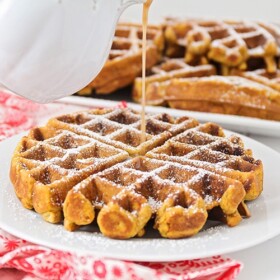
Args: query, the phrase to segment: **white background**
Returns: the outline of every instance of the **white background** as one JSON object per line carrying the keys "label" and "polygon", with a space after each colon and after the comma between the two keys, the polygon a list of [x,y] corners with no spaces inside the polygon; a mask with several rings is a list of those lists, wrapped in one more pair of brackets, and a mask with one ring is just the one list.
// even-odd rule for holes
{"label": "white background", "polygon": [[[230,0],[232,1],[226,0],[154,0],[150,12],[150,21],[153,22],[164,16],[169,16],[171,15],[176,16],[201,17],[227,19],[253,19],[275,21],[280,22],[280,0]],[[141,6],[135,5],[128,8],[124,13],[122,17],[131,21],[140,21],[141,17]]]}

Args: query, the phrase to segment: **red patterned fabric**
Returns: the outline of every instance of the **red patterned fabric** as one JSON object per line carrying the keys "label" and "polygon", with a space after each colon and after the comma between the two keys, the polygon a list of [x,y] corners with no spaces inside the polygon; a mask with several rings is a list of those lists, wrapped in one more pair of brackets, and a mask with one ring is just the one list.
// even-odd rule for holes
{"label": "red patterned fabric", "polygon": [[[203,280],[228,280],[235,279],[242,266],[239,262],[220,256],[215,256],[211,258],[161,263],[120,261],[116,260],[100,258],[98,256],[75,254],[51,249],[31,243],[11,235],[0,229],[0,279],[19,279],[23,280],[40,279],[83,280],[92,279],[115,280],[143,280],[147,279],[162,280],[188,280],[192,279]],[[45,109],[44,105],[39,105],[25,99],[11,95],[5,92],[0,92],[0,141],[15,134],[28,129],[36,124],[37,115],[43,113]],[[117,107],[124,108],[127,106],[125,102],[121,102]]]}
{"label": "red patterned fabric", "polygon": [[44,105],[37,104],[20,97],[4,92],[0,91],[0,141],[4,139],[25,130],[31,129],[30,128],[35,125],[35,114],[37,114],[44,109]]}
{"label": "red patterned fabric", "polygon": [[189,279],[210,280],[228,280],[235,279],[241,268],[241,264],[233,260],[219,256],[209,258],[174,262],[156,263],[152,263],[148,262],[144,263],[114,260],[95,257],[90,255],[83,255],[53,250],[42,246],[36,245],[13,236],[0,229],[0,268],[14,268],[20,271],[24,271],[28,277],[36,276],[40,279],[47,279],[51,280],[59,279],[64,280],[79,279],[88,280],[92,279],[115,280],[119,279],[124,280],[140,280],[144,279],[167,280],[185,280]]}

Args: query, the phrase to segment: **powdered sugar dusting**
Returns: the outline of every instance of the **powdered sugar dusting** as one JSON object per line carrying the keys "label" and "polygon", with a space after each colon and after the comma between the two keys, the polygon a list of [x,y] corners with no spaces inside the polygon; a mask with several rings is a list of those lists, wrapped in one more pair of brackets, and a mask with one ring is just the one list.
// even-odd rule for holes
{"label": "powdered sugar dusting", "polygon": [[152,208],[153,212],[156,212],[160,207],[162,203],[159,201],[154,199],[153,197],[149,196],[148,199],[148,203]]}

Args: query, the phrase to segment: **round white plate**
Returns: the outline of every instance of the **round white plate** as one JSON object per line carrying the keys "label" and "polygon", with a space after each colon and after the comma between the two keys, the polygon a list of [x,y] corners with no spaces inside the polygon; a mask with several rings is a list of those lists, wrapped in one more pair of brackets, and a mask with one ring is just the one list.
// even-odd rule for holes
{"label": "round white plate", "polygon": [[265,177],[264,184],[264,190],[261,196],[255,201],[249,203],[252,217],[241,222],[238,226],[231,228],[225,225],[219,225],[206,229],[193,237],[179,240],[168,240],[159,237],[149,229],[146,238],[134,238],[130,240],[112,240],[103,236],[93,228],[93,233],[84,231],[68,232],[60,225],[49,224],[42,220],[38,214],[30,210],[23,208],[14,193],[13,187],[9,179],[9,164],[14,149],[22,134],[0,143],[0,227],[14,235],[35,243],[57,249],[74,252],[85,253],[120,259],[139,261],[171,261],[198,258],[228,253],[248,248],[272,238],[280,233],[280,198],[279,175],[280,154],[269,148],[249,138],[242,136],[246,146],[254,151],[255,158],[263,160]]}

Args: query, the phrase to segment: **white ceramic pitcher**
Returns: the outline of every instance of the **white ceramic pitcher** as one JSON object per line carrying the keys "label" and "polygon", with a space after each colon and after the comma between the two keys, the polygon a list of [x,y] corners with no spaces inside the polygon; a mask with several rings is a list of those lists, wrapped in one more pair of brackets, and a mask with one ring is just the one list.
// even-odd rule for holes
{"label": "white ceramic pitcher", "polygon": [[125,8],[133,4],[146,2],[144,0],[0,0],[0,84],[19,95],[40,103],[46,103],[74,93],[88,84],[100,71],[108,56],[112,41],[117,21]]}

